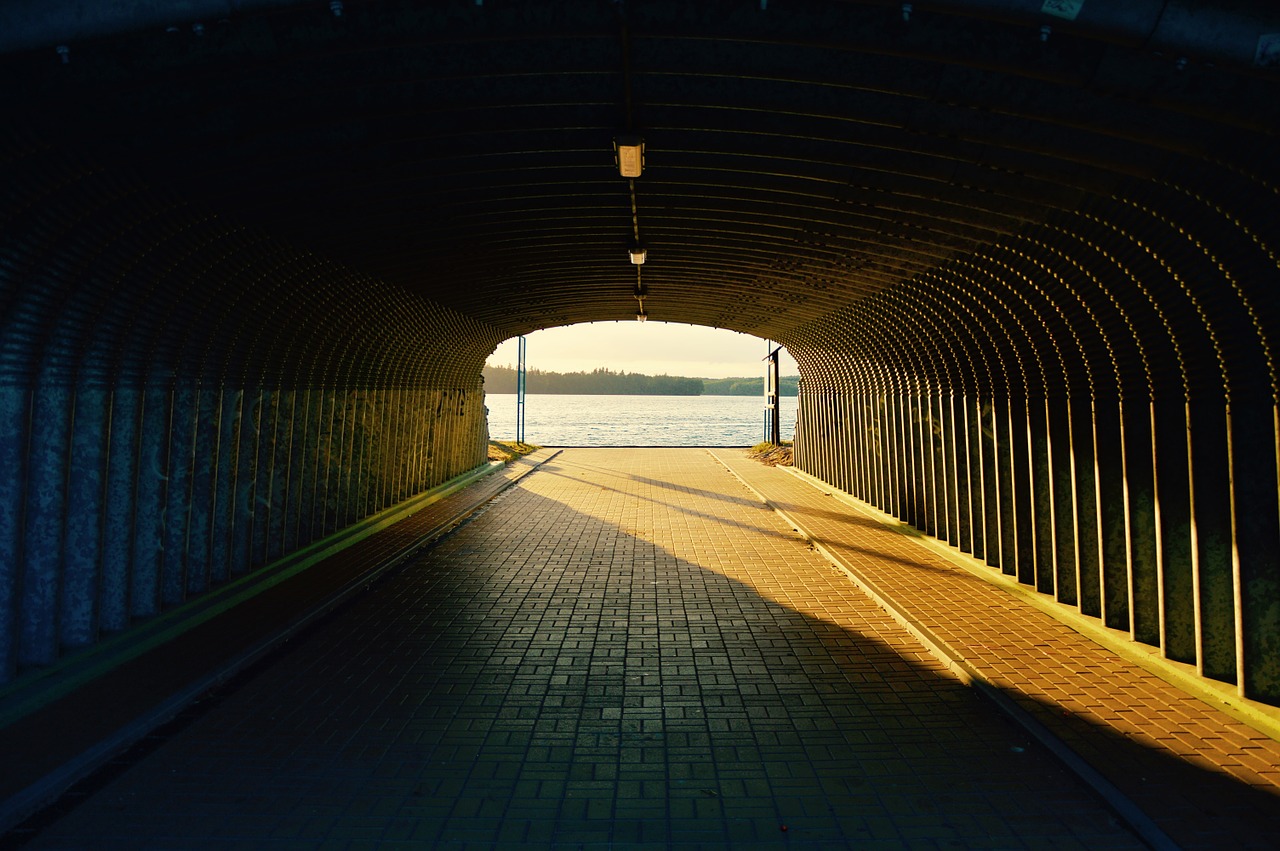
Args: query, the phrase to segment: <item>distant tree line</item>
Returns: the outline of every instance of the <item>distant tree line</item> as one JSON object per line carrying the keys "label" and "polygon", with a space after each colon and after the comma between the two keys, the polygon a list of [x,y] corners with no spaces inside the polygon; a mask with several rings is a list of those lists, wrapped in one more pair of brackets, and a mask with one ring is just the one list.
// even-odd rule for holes
{"label": "distant tree line", "polygon": [[[638,373],[616,372],[602,368],[588,372],[558,373],[530,369],[526,375],[526,392],[532,394],[615,395],[662,395],[695,396],[704,392],[702,379],[667,376],[651,376]],[[486,391],[494,393],[516,393],[516,370],[508,367],[486,366],[483,371]]]}
{"label": "distant tree line", "polygon": [[[638,373],[616,372],[601,368],[588,372],[560,373],[530,369],[526,375],[526,392],[530,394],[599,395],[663,395],[686,396],[709,395],[763,395],[763,378],[703,379],[662,375],[652,376]],[[516,370],[510,367],[484,366],[485,391],[492,393],[516,393]],[[782,377],[781,395],[798,396],[798,377]]]}
{"label": "distant tree line", "polygon": [[[764,392],[764,377],[751,378],[741,377],[742,378],[703,379],[704,385],[703,395],[762,396]],[[799,376],[781,376],[780,381],[780,387],[779,391],[781,396],[798,396],[799,382]]]}

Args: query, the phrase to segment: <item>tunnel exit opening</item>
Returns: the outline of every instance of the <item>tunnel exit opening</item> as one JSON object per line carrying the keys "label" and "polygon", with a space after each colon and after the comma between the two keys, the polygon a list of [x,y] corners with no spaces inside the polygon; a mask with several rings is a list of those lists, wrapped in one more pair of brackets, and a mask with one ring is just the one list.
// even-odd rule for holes
{"label": "tunnel exit opening", "polygon": [[512,369],[507,359],[521,352],[513,340],[498,347],[485,368],[485,398],[492,439],[517,439],[522,417],[528,442],[558,446],[750,446],[765,441],[780,443],[793,437],[798,401],[798,370],[784,348],[757,337],[725,330],[662,322],[635,323],[593,323],[533,332],[528,339],[527,393],[522,408],[519,393],[519,367]]}

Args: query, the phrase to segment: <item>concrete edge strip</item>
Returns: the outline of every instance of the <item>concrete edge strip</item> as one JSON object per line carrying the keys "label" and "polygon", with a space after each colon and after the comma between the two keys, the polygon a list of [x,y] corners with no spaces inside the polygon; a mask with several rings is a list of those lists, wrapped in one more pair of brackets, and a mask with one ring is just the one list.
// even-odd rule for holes
{"label": "concrete edge strip", "polygon": [[[464,506],[421,535],[416,541],[348,582],[316,606],[296,618],[287,625],[171,696],[85,751],[0,804],[0,834],[12,829],[43,808],[51,804],[74,784],[88,776],[158,727],[170,720],[203,694],[242,671],[386,573],[455,528],[489,501],[559,454],[561,450],[541,450],[511,461],[510,466],[499,463],[459,484],[457,479],[443,485],[448,491],[428,501],[415,496],[413,509],[396,516],[396,520],[403,519],[425,505],[454,492],[498,469],[519,466],[496,491],[477,502]],[[330,556],[373,533],[369,532],[349,539],[324,554]],[[254,595],[288,577],[281,577],[256,589]],[[389,526],[390,522],[378,522],[376,531]]]}
{"label": "concrete edge strip", "polygon": [[[1126,795],[1059,738],[966,661],[962,655],[918,622],[875,584],[826,547],[803,526],[740,476],[712,450],[707,450],[722,466],[765,505],[777,514],[860,589],[890,614],[892,618],[918,640],[952,672],[986,698],[1054,755],[1070,771],[1095,792],[1145,842],[1157,851],[1179,851],[1180,847],[1144,812]],[[881,518],[867,514],[884,525]]]}
{"label": "concrete edge strip", "polygon": [[1109,628],[1097,620],[1030,587],[998,571],[940,539],[931,536],[807,473],[788,467],[783,470],[823,493],[831,495],[890,530],[906,536],[974,576],[1032,605],[1041,611],[1129,662],[1275,740],[1280,742],[1280,709],[1241,696],[1232,684],[1216,684],[1198,675],[1193,666],[1163,658],[1157,648],[1146,649],[1122,631]]}

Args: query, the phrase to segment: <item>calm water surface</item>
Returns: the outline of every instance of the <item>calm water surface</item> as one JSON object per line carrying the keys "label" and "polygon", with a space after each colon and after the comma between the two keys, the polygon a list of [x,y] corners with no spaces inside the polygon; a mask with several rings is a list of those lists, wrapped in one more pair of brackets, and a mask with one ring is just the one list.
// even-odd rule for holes
{"label": "calm water surface", "polygon": [[[545,446],[751,446],[765,439],[762,397],[710,396],[561,395],[533,394],[525,396],[525,440]],[[486,394],[491,438],[509,440],[516,437],[516,396],[512,394]],[[797,397],[782,397],[781,438],[791,440],[796,419]]]}

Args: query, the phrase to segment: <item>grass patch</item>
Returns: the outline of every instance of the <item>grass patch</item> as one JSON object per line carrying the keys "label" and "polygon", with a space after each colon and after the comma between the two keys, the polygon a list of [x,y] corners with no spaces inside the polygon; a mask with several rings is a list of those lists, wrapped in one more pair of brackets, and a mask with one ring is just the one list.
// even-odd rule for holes
{"label": "grass patch", "polygon": [[533,444],[510,441],[501,441],[489,440],[488,445],[488,461],[502,461],[507,463],[535,451],[541,447]]}
{"label": "grass patch", "polygon": [[769,466],[793,466],[793,453],[791,441],[784,441],[780,444],[774,444],[770,442],[763,442],[755,445],[748,452],[749,457]]}

